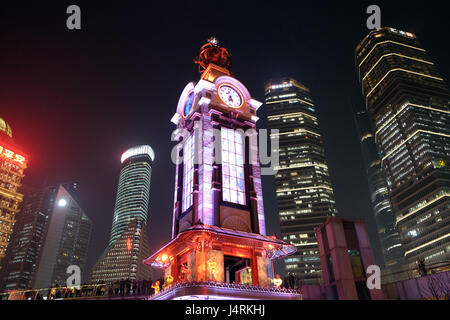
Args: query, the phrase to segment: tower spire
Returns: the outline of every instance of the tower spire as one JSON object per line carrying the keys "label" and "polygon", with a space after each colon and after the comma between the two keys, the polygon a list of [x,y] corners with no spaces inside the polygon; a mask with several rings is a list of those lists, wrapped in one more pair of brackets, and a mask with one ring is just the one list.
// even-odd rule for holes
{"label": "tower spire", "polygon": [[195,63],[199,65],[199,71],[202,75],[206,69],[211,63],[228,70],[230,69],[231,61],[231,57],[228,51],[223,47],[219,45],[219,40],[213,36],[208,39],[206,44],[201,47],[199,55],[194,61]]}
{"label": "tower spire", "polygon": [[217,46],[219,42],[216,37],[213,36],[211,37],[207,40],[208,42],[209,43],[214,46]]}

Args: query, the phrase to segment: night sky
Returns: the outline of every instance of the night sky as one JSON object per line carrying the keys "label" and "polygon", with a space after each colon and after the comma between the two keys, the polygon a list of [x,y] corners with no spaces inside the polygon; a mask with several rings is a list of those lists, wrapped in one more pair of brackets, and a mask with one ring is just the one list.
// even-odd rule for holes
{"label": "night sky", "polygon": [[[199,79],[197,67],[193,62],[201,46],[214,34],[232,55],[231,70],[257,100],[264,101],[264,80],[290,75],[310,88],[316,105],[340,217],[364,219],[368,226],[377,259],[380,255],[361,152],[353,118],[351,103],[362,109],[363,102],[354,64],[354,49],[366,34],[366,8],[373,3],[381,6],[383,25],[415,33],[434,61],[444,78],[450,79],[449,38],[448,18],[441,1],[414,2],[410,1],[270,1],[240,2],[160,1],[72,1],[2,1],[0,7],[0,114],[12,127],[15,142],[23,147],[31,157],[24,184],[32,186],[40,186],[78,180],[80,187],[79,203],[95,224],[89,256],[89,268],[93,265],[106,246],[110,232],[120,166],[120,156],[127,148],[142,144],[150,144],[156,153],[153,171],[149,218],[149,230],[152,253],[167,242],[171,235],[174,167],[170,159],[172,125],[170,121],[182,90],[188,82]],[[280,234],[272,176],[264,179],[266,215],[269,234]],[[69,31],[66,27],[66,8],[72,4],[80,5],[82,13],[82,31]],[[266,122],[262,119],[259,125],[264,128]],[[259,115],[264,118],[264,109]]]}

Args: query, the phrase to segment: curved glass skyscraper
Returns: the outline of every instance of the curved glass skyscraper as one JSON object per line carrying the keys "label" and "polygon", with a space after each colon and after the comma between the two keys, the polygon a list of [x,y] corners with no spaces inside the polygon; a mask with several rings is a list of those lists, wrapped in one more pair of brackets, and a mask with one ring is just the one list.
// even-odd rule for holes
{"label": "curved glass skyscraper", "polygon": [[127,229],[128,225],[135,219],[146,222],[149,202],[151,174],[152,168],[152,163],[155,157],[155,154],[150,146],[138,146],[128,150],[121,156],[122,168],[120,174],[111,233],[110,242],[110,246],[119,238],[123,231]]}
{"label": "curved glass skyscraper", "polygon": [[148,241],[146,233],[146,224],[148,212],[152,166],[155,156],[151,146],[144,145],[135,147],[128,150],[121,156],[122,167],[119,180],[111,233],[109,244],[92,270],[90,277],[91,282],[103,281],[109,283],[123,279],[149,279],[152,275],[149,267],[145,266],[142,262],[149,254]]}

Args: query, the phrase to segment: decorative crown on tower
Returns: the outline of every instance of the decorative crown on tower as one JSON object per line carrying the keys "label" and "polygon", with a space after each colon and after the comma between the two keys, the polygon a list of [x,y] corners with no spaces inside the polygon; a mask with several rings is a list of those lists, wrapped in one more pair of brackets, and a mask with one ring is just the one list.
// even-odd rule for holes
{"label": "decorative crown on tower", "polygon": [[207,41],[207,43],[201,47],[199,55],[194,61],[195,63],[199,65],[199,71],[202,75],[206,69],[211,63],[226,69],[229,70],[231,63],[231,57],[228,51],[223,47],[219,45],[219,41],[214,37],[210,37]]}

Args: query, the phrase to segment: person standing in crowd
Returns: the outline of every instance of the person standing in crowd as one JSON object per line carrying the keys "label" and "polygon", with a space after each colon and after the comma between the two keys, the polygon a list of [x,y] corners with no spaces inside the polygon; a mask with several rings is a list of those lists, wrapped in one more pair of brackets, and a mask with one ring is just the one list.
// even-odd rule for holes
{"label": "person standing in crowd", "polygon": [[56,284],[56,290],[57,290],[55,295],[55,299],[60,299],[62,297],[61,294],[61,289],[60,291],[59,286],[60,285]]}
{"label": "person standing in crowd", "polygon": [[131,289],[131,283],[130,279],[127,279],[125,282],[126,290],[126,294],[127,296],[130,295]]}
{"label": "person standing in crowd", "polygon": [[142,282],[142,294],[145,295],[147,294],[147,291],[148,283],[146,279],[145,278]]}
{"label": "person standing in crowd", "polygon": [[288,274],[288,278],[289,288],[291,289],[295,289],[295,277],[290,271]]}
{"label": "person standing in crowd", "polygon": [[123,278],[120,282],[120,295],[123,296],[124,296],[125,284],[125,282]]}
{"label": "person standing in crowd", "polygon": [[153,286],[152,288],[153,283],[152,279],[149,279],[147,283],[148,284],[147,289],[148,294],[152,294],[153,292]]}
{"label": "person standing in crowd", "polygon": [[115,296],[117,296],[119,294],[120,286],[120,281],[118,280],[114,282],[113,285],[113,291]]}
{"label": "person standing in crowd", "polygon": [[142,280],[138,280],[137,283],[137,295],[141,295],[142,287]]}
{"label": "person standing in crowd", "polygon": [[101,296],[104,296],[106,292],[106,284],[103,280],[102,283],[100,293]]}
{"label": "person standing in crowd", "polygon": [[132,287],[133,295],[136,295],[137,293],[137,280],[133,279],[135,280],[132,280]]}

